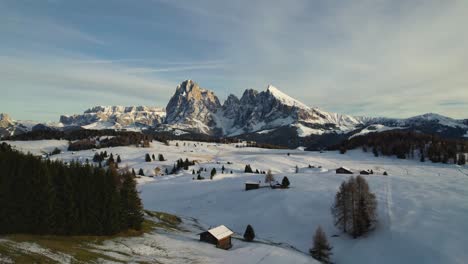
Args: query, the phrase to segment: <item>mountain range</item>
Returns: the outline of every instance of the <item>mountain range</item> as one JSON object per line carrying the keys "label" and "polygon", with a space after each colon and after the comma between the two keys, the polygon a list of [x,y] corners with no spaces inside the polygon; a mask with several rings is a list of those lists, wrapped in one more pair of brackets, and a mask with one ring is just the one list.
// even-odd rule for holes
{"label": "mountain range", "polygon": [[5,114],[0,114],[0,135],[13,135],[35,130],[80,128],[89,129],[102,129],[149,130],[170,132],[176,135],[189,134],[200,134],[218,138],[223,137],[235,137],[267,143],[284,145],[292,147],[306,145],[318,147],[335,143],[343,139],[372,132],[376,132],[395,129],[407,129],[419,131],[426,133],[436,133],[444,137],[459,138],[468,137],[468,120],[458,120],[436,114],[426,114],[405,119],[361,117],[331,113],[315,107],[310,107],[286,94],[270,84],[263,92],[252,89],[246,89],[240,98],[232,94],[221,104],[219,98],[212,91],[202,88],[195,82],[191,80],[186,80],[179,85],[165,108],[158,107],[138,106],[125,107],[119,106],[97,106],[86,110],[83,114],[67,115],[62,115],[58,123],[41,124],[29,121],[15,121]]}

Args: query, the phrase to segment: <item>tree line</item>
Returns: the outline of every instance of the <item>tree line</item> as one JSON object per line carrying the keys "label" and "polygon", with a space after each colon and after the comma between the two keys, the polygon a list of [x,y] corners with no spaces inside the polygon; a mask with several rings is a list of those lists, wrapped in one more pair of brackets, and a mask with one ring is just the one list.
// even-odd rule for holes
{"label": "tree line", "polygon": [[331,149],[338,150],[343,154],[348,150],[361,147],[365,151],[372,151],[375,156],[383,155],[386,156],[395,156],[401,159],[408,159],[417,158],[423,162],[429,160],[433,162],[452,163],[462,165],[466,164],[466,154],[468,151],[468,141],[461,139],[450,139],[442,138],[436,135],[431,135],[410,131],[387,131],[378,133],[370,133],[365,135],[354,137],[345,141],[338,145],[332,147]]}
{"label": "tree line", "polygon": [[17,233],[68,235],[111,235],[127,229],[140,229],[143,221],[143,209],[136,187],[136,183],[132,174],[126,170],[120,172],[112,166],[105,170],[88,164],[81,164],[77,162],[66,164],[60,161],[43,160],[30,154],[24,154],[12,149],[9,145],[2,143],[0,147],[0,197],[0,234]]}

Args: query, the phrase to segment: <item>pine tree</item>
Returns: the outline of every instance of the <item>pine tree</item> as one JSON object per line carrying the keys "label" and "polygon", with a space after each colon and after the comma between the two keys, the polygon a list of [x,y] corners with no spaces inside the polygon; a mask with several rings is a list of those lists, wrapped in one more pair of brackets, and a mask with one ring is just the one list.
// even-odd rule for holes
{"label": "pine tree", "polygon": [[129,172],[122,174],[123,180],[122,186],[120,191],[121,207],[121,224],[126,228],[130,228],[140,230],[144,219],[143,212],[143,207],[136,188],[136,183],[134,179]]}
{"label": "pine tree", "polygon": [[249,164],[245,166],[245,171],[243,172],[248,173],[253,173],[253,171],[250,165],[251,164]]}
{"label": "pine tree", "polygon": [[158,154],[158,160],[161,161],[165,161],[164,156],[162,154]]}
{"label": "pine tree", "polygon": [[299,173],[299,168],[296,164],[295,169],[295,173]]}
{"label": "pine tree", "polygon": [[140,168],[138,174],[138,175],[142,176],[146,176],[145,175],[142,168]]}
{"label": "pine tree", "polygon": [[213,178],[216,174],[217,172],[215,168],[214,167],[211,171],[210,175],[211,177],[212,180]]}
{"label": "pine tree", "polygon": [[117,163],[121,163],[121,161],[122,163],[121,158],[119,154],[117,157]]}
{"label": "pine tree", "polygon": [[325,233],[320,226],[316,229],[316,231],[313,238],[313,246],[309,251],[313,258],[322,263],[331,263],[330,259],[332,247],[329,244]]}
{"label": "pine tree", "polygon": [[152,154],[152,160],[155,161],[156,159],[155,160],[155,156],[156,155]]}
{"label": "pine tree", "polygon": [[150,155],[147,153],[145,156],[145,161],[147,162],[151,162],[152,161]]}
{"label": "pine tree", "polygon": [[464,153],[461,153],[459,156],[458,161],[458,165],[459,165],[461,166],[466,164],[466,158]]}
{"label": "pine tree", "polygon": [[285,176],[284,178],[283,176],[282,183],[283,184],[281,184],[283,188],[288,188],[290,184],[289,179]]}
{"label": "pine tree", "polygon": [[249,224],[246,228],[246,229],[243,236],[245,241],[250,242],[254,240],[255,238],[255,233],[253,227]]}

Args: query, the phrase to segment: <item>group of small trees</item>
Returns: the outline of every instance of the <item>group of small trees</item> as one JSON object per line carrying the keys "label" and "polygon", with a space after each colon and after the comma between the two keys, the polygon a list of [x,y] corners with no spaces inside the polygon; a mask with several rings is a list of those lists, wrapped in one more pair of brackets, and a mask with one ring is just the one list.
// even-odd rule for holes
{"label": "group of small trees", "polygon": [[370,230],[376,221],[376,213],[377,203],[375,195],[371,192],[367,182],[364,177],[360,176],[355,177],[351,176],[347,181],[343,181],[335,197],[335,201],[332,207],[332,212],[334,219],[334,224],[344,232],[350,234],[355,238],[364,234]]}
{"label": "group of small trees", "polygon": [[118,154],[116,159],[114,159],[114,155],[112,153],[109,155],[108,156],[107,151],[103,151],[105,152],[95,153],[93,157],[93,162],[94,162],[98,163],[99,167],[102,167],[102,163],[107,157],[107,162],[103,165],[112,166],[118,168],[118,164],[122,162],[120,155],[119,156]]}
{"label": "group of small trees", "polygon": [[[150,157],[150,154],[146,153],[148,154],[145,154],[145,161],[148,162],[155,161],[156,159],[155,155],[153,153]],[[165,161],[165,159],[163,155],[162,154],[158,154],[158,160],[161,161]]]}

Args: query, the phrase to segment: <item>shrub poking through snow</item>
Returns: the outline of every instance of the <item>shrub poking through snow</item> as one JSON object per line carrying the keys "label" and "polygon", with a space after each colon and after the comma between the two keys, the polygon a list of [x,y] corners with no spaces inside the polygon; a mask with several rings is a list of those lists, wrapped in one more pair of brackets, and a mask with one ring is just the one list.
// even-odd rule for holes
{"label": "shrub poking through snow", "polygon": [[271,171],[272,170],[268,170],[268,171],[265,176],[265,183],[271,183],[275,181],[274,177]]}
{"label": "shrub poking through snow", "polygon": [[253,241],[255,237],[255,233],[253,227],[250,225],[249,224],[246,228],[246,229],[243,236],[245,241],[249,242]]}
{"label": "shrub poking through snow", "polygon": [[332,255],[331,251],[332,247],[329,244],[327,240],[325,232],[324,232],[320,226],[316,229],[316,231],[313,238],[313,246],[309,251],[312,257],[318,261],[322,263],[331,263],[330,259],[330,255]]}

